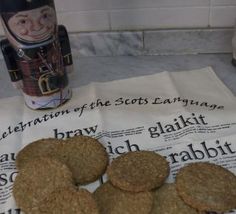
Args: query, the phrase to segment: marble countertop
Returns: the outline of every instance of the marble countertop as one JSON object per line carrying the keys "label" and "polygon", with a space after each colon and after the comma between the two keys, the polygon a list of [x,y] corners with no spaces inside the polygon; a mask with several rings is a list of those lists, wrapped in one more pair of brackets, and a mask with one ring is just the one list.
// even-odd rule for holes
{"label": "marble countertop", "polygon": [[[185,70],[199,69],[204,67],[211,66],[218,76],[236,96],[236,67],[232,66],[231,61],[231,54],[199,54],[197,55],[185,55],[151,56],[139,56],[101,57],[82,57],[74,58],[74,71],[70,79],[70,83],[73,88],[82,86],[90,83],[91,82],[103,82],[139,76],[148,75],[160,72],[164,70],[174,72]],[[1,71],[0,80],[0,98],[9,97],[17,95],[20,95],[20,92],[13,88],[10,81],[8,73],[5,66],[5,61],[0,60]]]}

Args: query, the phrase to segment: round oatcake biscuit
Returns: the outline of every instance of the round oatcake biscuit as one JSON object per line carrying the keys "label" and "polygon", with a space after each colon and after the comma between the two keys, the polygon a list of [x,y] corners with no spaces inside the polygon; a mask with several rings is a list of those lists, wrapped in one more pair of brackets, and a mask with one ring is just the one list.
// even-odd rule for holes
{"label": "round oatcake biscuit", "polygon": [[98,214],[98,208],[95,200],[94,199],[92,194],[88,191],[84,189],[77,190],[74,188],[59,188],[54,191],[47,196],[32,212],[34,214],[88,214]]}
{"label": "round oatcake biscuit", "polygon": [[148,151],[138,151],[134,152],[129,152],[125,154],[120,156],[112,161],[111,165],[108,167],[107,174],[110,181],[113,185],[121,189],[134,192],[147,191],[162,185],[169,174],[169,165],[165,158],[158,154],[154,152]]}
{"label": "round oatcake biscuit", "polygon": [[17,169],[21,169],[27,161],[31,161],[33,158],[44,157],[50,156],[50,157],[54,156],[55,150],[55,146],[59,143],[63,141],[55,138],[47,138],[45,139],[40,139],[33,142],[27,145],[21,150],[19,152],[16,157],[16,163]]}
{"label": "round oatcake biscuit", "polygon": [[99,213],[102,214],[147,214],[151,211],[153,203],[153,193],[151,192],[141,192],[137,193],[125,191],[113,186],[110,182],[106,182],[96,189],[97,190],[93,193],[99,209]]}
{"label": "round oatcake biscuit", "polygon": [[62,187],[72,187],[73,183],[72,174],[68,167],[55,159],[45,158],[38,158],[36,159],[32,159],[32,161],[25,163],[24,167],[20,171],[15,180],[13,186],[13,195],[18,206],[20,208],[26,213],[32,213],[31,211],[33,207],[37,206],[39,202],[43,200],[46,196],[57,188]]}
{"label": "round oatcake biscuit", "polygon": [[178,196],[175,185],[174,183],[170,184],[167,184],[167,183],[155,190],[154,201],[154,203],[151,214],[198,214],[198,212],[196,210],[189,206]]}
{"label": "round oatcake biscuit", "polygon": [[74,179],[77,184],[85,184],[90,183],[96,180],[103,175],[106,170],[108,164],[109,158],[104,146],[97,140],[91,137],[87,136],[75,136],[64,141],[64,143],[60,144],[58,148],[57,155],[58,159],[64,163],[69,167],[72,172]]}
{"label": "round oatcake biscuit", "polygon": [[226,169],[220,166],[211,163],[203,162],[198,163],[192,163],[180,169],[177,175],[176,180],[176,185],[177,191],[180,196],[187,204],[200,211],[225,212],[230,210],[236,208],[236,177],[233,173]]}

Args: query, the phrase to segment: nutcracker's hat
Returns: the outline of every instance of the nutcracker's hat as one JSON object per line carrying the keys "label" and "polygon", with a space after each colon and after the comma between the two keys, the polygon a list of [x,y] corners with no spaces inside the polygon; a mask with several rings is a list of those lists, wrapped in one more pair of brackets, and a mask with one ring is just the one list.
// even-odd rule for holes
{"label": "nutcracker's hat", "polygon": [[0,0],[0,13],[5,13],[22,11],[35,9],[45,5],[49,5],[54,7],[54,1],[52,0]]}

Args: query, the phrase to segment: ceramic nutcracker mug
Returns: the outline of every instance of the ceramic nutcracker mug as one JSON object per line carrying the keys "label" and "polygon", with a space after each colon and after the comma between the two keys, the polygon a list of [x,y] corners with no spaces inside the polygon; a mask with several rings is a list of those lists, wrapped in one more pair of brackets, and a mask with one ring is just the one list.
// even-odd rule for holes
{"label": "ceramic nutcracker mug", "polygon": [[57,21],[55,8],[53,0],[1,0],[0,7],[1,20],[5,31],[6,39],[1,41],[1,47],[8,71],[12,82],[15,87],[21,90],[24,96],[26,105],[33,109],[41,109],[56,108],[71,98],[71,91],[69,87],[68,74],[72,67],[72,58],[69,40],[66,28],[61,25],[57,25]]}

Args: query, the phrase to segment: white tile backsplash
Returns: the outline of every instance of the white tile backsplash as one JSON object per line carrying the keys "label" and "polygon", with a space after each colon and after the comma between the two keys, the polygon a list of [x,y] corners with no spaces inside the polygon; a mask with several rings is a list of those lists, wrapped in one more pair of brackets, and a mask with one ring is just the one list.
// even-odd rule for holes
{"label": "white tile backsplash", "polygon": [[83,12],[62,12],[57,14],[58,16],[58,23],[61,24],[65,25],[67,29],[69,32],[88,31],[102,31],[109,30],[109,23],[108,12],[106,11],[85,11]]}
{"label": "white tile backsplash", "polygon": [[[198,27],[202,28],[209,27],[233,27],[236,19],[236,0],[65,0],[54,0],[58,11],[63,11],[63,15],[60,19],[61,21],[70,24],[69,29],[73,29],[73,31],[101,31],[105,29],[112,30],[125,30],[130,29],[135,30],[161,28],[185,28]],[[107,11],[108,15],[101,15]],[[81,12],[86,12],[85,14],[81,14]]]}
{"label": "white tile backsplash", "polygon": [[109,9],[109,0],[54,0],[57,11],[65,11],[69,12],[76,11],[83,11],[100,10],[105,10]]}
{"label": "white tile backsplash", "polygon": [[236,5],[236,0],[211,0],[211,4],[214,6],[231,6]]}
{"label": "white tile backsplash", "polygon": [[236,15],[236,6],[215,6],[217,7],[212,7],[211,10],[209,23],[211,27],[231,27],[235,25]]}
{"label": "white tile backsplash", "polygon": [[111,9],[126,9],[145,8],[150,8],[169,7],[189,7],[209,6],[210,4],[210,0],[110,0],[111,4]]}
{"label": "white tile backsplash", "polygon": [[[54,0],[56,6],[59,23],[65,24],[69,32],[92,31],[96,31],[125,30],[130,29],[135,30],[164,28],[193,28],[197,27],[201,28],[212,27],[233,27],[236,19],[236,0]],[[0,35],[3,34],[2,26],[0,26]]]}
{"label": "white tile backsplash", "polygon": [[147,9],[125,10],[121,10],[111,11],[111,26],[113,30],[128,29],[140,29],[161,28],[175,28],[198,27],[207,27],[208,25],[209,9],[206,7],[180,8],[163,8]]}

